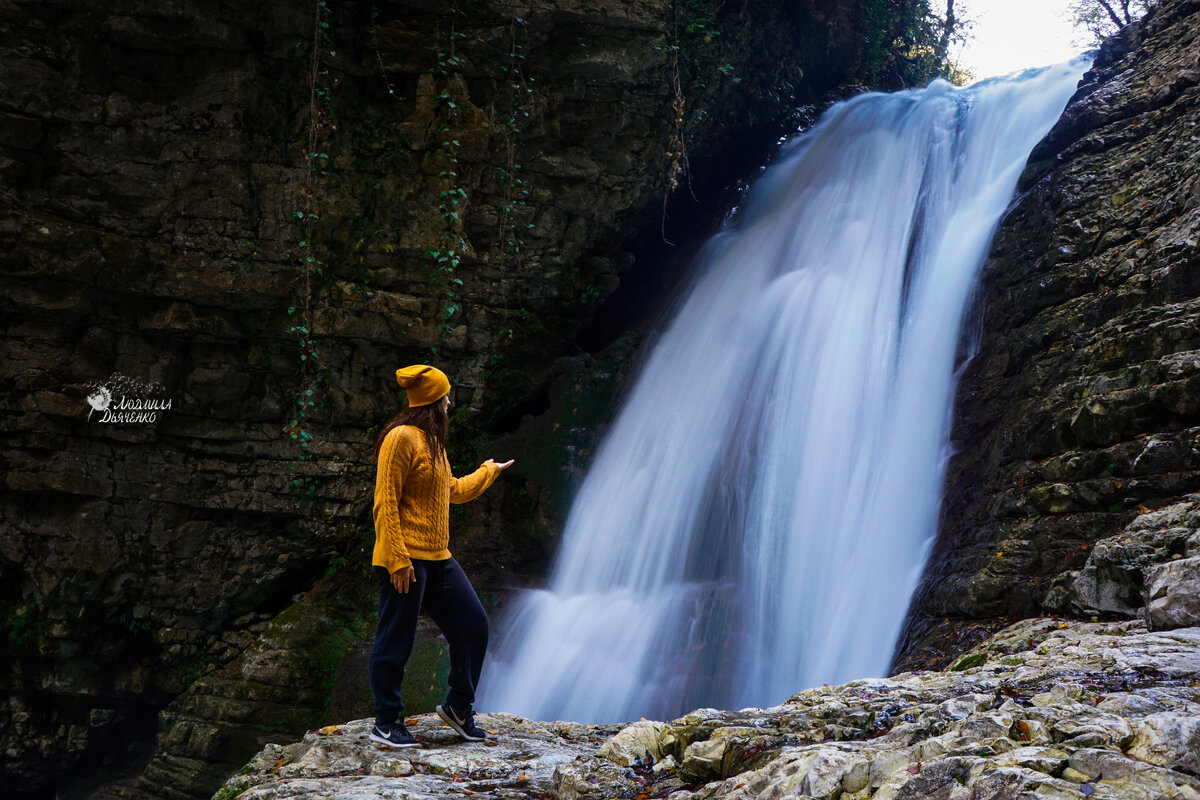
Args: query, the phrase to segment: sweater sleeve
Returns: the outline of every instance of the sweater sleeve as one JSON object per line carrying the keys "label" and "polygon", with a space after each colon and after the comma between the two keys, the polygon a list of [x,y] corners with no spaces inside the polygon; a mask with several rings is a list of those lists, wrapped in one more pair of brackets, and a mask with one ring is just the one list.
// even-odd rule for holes
{"label": "sweater sleeve", "polygon": [[474,499],[484,492],[494,481],[501,471],[499,467],[493,463],[484,463],[477,470],[462,478],[451,477],[450,484],[450,503],[464,503]]}
{"label": "sweater sleeve", "polygon": [[397,429],[388,434],[379,453],[374,503],[374,516],[376,535],[382,542],[388,563],[383,565],[391,573],[410,565],[411,561],[402,534],[399,512],[399,499],[405,473],[411,459],[409,440]]}

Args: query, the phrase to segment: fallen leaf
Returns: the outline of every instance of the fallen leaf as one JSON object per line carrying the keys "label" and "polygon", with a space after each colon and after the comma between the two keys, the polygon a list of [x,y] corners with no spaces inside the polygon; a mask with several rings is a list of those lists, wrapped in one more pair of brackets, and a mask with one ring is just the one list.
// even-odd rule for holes
{"label": "fallen leaf", "polygon": [[922,765],[920,761],[910,765],[906,768],[909,773],[915,775],[921,772]]}
{"label": "fallen leaf", "polygon": [[330,725],[321,728],[318,732],[320,736],[321,735],[327,736],[336,734],[341,733],[337,725]]}
{"label": "fallen leaf", "polygon": [[1020,741],[1029,742],[1032,738],[1031,728],[1028,722],[1024,720],[1018,720],[1016,724],[1018,732],[1018,737]]}
{"label": "fallen leaf", "polygon": [[1138,508],[1140,514],[1145,514],[1150,513],[1151,510],[1144,505],[1139,503]]}

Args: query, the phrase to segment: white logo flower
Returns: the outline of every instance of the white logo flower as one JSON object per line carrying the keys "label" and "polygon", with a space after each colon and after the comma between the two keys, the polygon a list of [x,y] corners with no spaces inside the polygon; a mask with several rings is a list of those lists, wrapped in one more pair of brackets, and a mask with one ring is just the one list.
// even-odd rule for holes
{"label": "white logo flower", "polygon": [[105,386],[101,385],[95,393],[88,396],[87,400],[92,409],[89,413],[88,418],[89,422],[93,411],[98,410],[107,410],[112,400],[112,396],[109,390]]}

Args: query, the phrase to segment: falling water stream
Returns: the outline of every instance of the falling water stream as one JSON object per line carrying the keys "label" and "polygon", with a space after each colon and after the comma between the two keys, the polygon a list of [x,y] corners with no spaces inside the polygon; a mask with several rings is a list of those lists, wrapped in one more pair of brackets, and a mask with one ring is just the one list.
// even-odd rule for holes
{"label": "falling water stream", "polygon": [[701,252],[690,288],[642,368],[574,501],[547,588],[519,595],[497,625],[502,639],[489,656],[479,707],[537,718],[599,722],[672,717],[701,706],[728,708],[777,705],[802,688],[884,674],[936,529],[962,320],[982,261],[1029,153],[1057,119],[1089,61],[1084,59],[957,89],[940,80],[923,90],[861,95],[831,108],[812,129],[789,141],[750,190],[745,207]]}

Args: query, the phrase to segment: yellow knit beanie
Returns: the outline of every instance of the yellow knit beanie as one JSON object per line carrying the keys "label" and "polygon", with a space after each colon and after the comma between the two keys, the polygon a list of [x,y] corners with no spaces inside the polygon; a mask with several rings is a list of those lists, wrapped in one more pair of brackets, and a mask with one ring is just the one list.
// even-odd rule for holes
{"label": "yellow knit beanie", "polygon": [[410,407],[414,407],[428,405],[440,399],[450,391],[451,385],[446,375],[436,368],[426,365],[413,365],[396,370],[397,383],[406,390]]}

